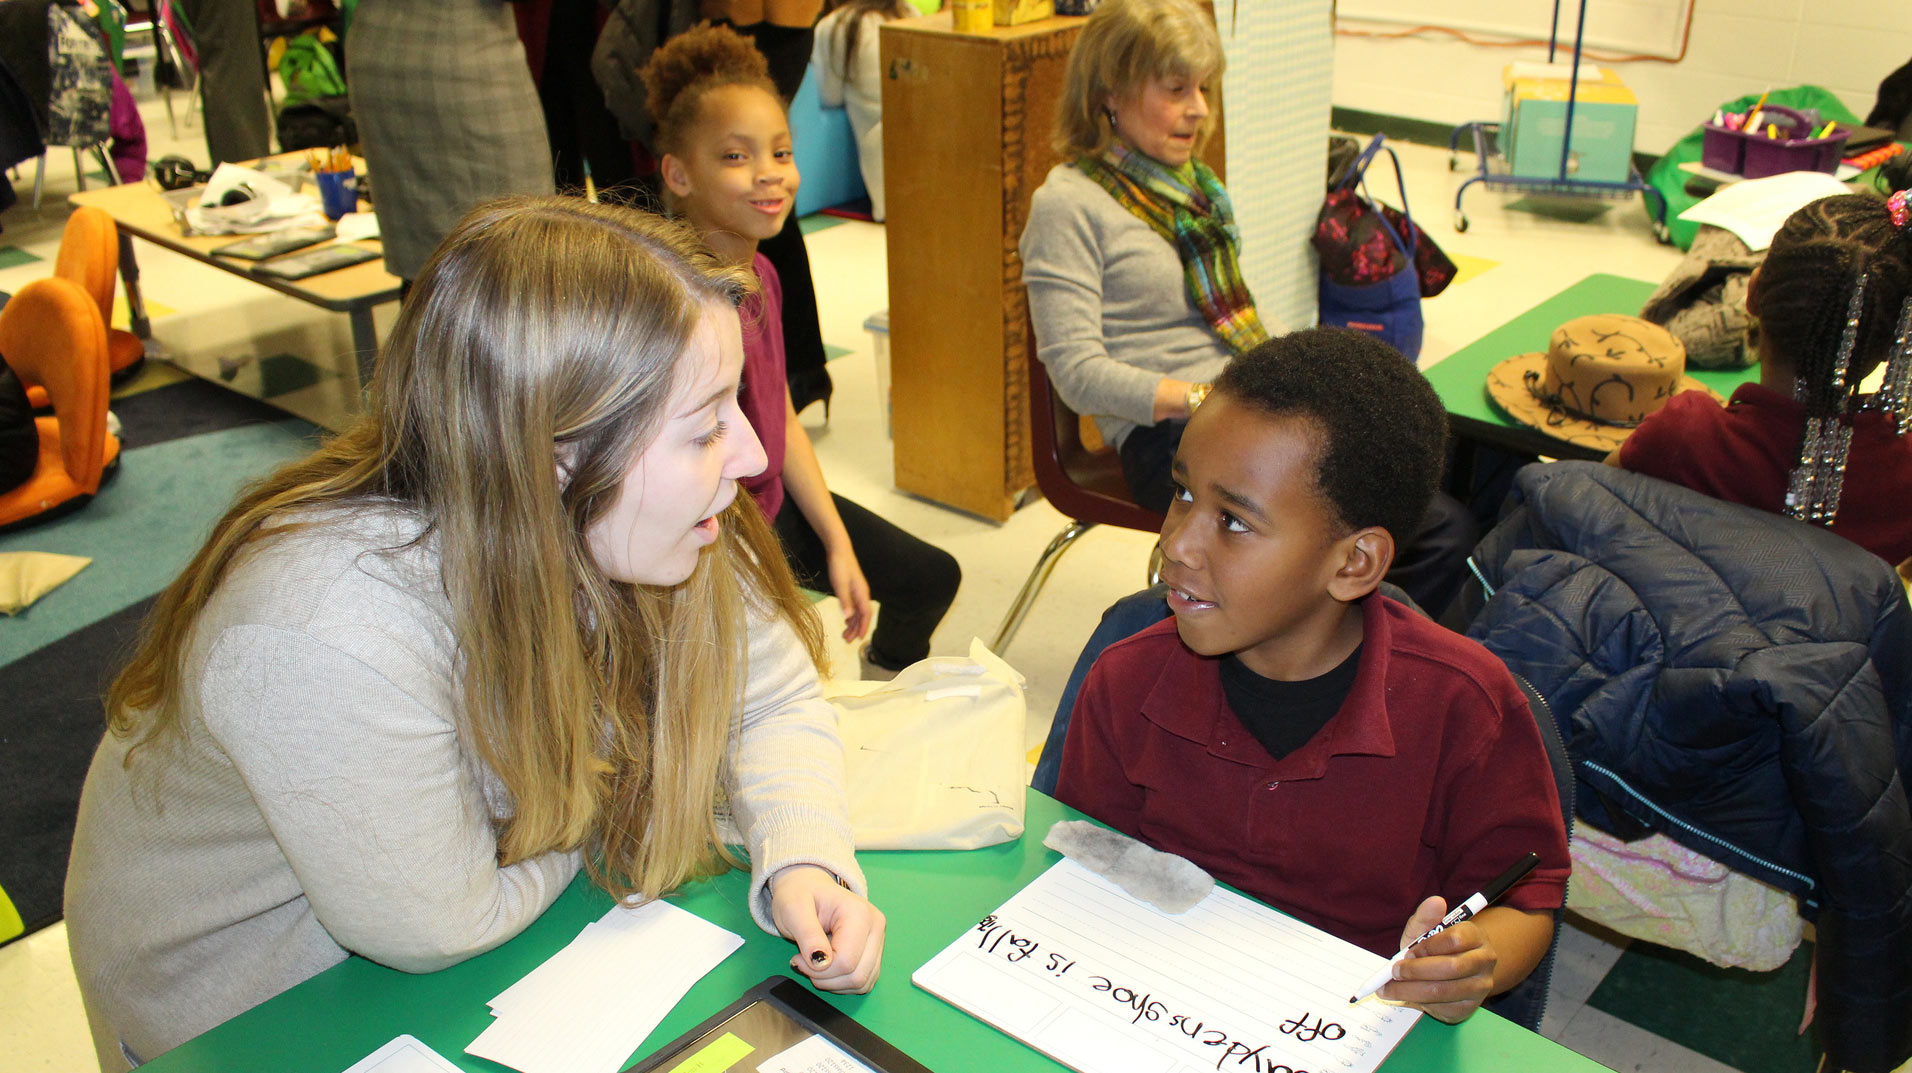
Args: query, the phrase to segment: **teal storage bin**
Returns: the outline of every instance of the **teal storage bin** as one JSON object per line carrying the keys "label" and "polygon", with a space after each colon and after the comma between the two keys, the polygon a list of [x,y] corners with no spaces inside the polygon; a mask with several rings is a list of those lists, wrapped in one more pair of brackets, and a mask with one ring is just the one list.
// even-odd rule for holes
{"label": "teal storage bin", "polygon": [[[1637,115],[1636,104],[1579,100],[1575,102],[1572,145],[1567,178],[1585,181],[1626,182],[1629,176]],[[1562,143],[1566,127],[1567,102],[1529,99],[1513,109],[1510,124],[1502,129],[1512,175],[1523,178],[1552,178],[1559,177]]]}

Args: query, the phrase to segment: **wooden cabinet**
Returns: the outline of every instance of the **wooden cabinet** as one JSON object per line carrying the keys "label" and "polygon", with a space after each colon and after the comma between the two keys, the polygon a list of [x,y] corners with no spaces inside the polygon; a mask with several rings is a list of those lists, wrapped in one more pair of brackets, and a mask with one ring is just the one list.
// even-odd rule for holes
{"label": "wooden cabinet", "polygon": [[[1068,54],[1086,18],[1057,17],[980,34],[956,34],[945,16],[887,22],[881,27],[893,444],[897,488],[992,520],[1007,520],[1023,491],[1033,485],[1025,363],[1032,360],[1018,246],[1032,194],[1058,159],[1049,142]],[[1219,135],[1203,155],[1213,163],[1222,160]]]}

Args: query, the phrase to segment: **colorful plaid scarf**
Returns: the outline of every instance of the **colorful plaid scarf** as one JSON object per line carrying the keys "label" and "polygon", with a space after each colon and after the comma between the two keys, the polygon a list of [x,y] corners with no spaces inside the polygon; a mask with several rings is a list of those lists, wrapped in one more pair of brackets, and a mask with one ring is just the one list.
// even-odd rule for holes
{"label": "colorful plaid scarf", "polygon": [[1117,141],[1100,157],[1082,157],[1073,164],[1175,248],[1183,262],[1186,294],[1217,336],[1237,355],[1268,338],[1238,264],[1239,235],[1228,194],[1212,170],[1197,159],[1175,171]]}

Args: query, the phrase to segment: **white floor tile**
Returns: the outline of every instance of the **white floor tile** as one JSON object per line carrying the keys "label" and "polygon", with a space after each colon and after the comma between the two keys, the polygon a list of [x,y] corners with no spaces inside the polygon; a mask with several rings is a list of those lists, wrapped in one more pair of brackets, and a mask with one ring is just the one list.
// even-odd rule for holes
{"label": "white floor tile", "polygon": [[7,1056],[4,1064],[9,1070],[72,1073],[98,1068],[67,949],[64,923],[57,924],[0,948],[0,1055]]}
{"label": "white floor tile", "polygon": [[1735,1073],[1733,1068],[1614,1017],[1594,1007],[1584,1007],[1556,1038],[1559,1043],[1620,1073]]}
{"label": "white floor tile", "polygon": [[1597,986],[1625,950],[1631,940],[1569,913],[1560,925],[1553,973],[1550,983],[1548,1004],[1540,1028],[1541,1034],[1556,1040],[1585,1005]]}

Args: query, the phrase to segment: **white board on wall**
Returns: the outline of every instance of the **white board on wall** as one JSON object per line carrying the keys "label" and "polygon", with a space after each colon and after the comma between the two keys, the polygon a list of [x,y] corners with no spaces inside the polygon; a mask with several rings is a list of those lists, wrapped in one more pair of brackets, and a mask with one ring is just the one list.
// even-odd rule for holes
{"label": "white board on wall", "polygon": [[[1554,5],[1544,0],[1451,0],[1434,10],[1423,0],[1343,0],[1338,9],[1342,22],[1360,21],[1404,26],[1436,25],[1461,31],[1520,39],[1547,40]],[[1678,55],[1688,0],[1586,0],[1585,46],[1603,51],[1670,56]],[[1581,4],[1580,0],[1560,0],[1558,37],[1563,51],[1571,48]]]}

